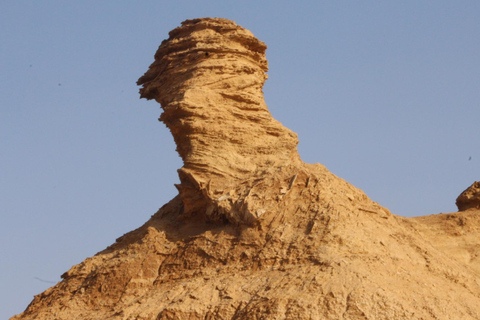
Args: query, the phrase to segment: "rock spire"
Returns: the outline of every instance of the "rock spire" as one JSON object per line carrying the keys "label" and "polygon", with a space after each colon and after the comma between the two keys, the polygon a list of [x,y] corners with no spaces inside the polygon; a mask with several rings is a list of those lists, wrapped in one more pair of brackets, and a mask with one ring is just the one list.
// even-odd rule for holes
{"label": "rock spire", "polygon": [[169,33],[170,37],[161,44],[155,55],[155,60],[146,73],[138,80],[138,84],[143,86],[140,91],[142,98],[153,99],[160,103],[163,110],[160,118],[171,131],[184,165],[179,171],[181,184],[177,186],[183,202],[186,215],[201,215],[207,212],[209,220],[225,219],[238,223],[252,223],[256,215],[243,212],[239,215],[228,214],[236,202],[219,204],[218,199],[231,198],[240,186],[253,179],[261,179],[266,173],[292,165],[299,165],[300,161],[296,147],[298,143],[296,134],[283,126],[272,117],[264,101],[262,88],[267,77],[266,72],[268,68],[265,56],[266,45],[253,36],[249,31],[228,20],[205,18],[184,21],[182,25]]}

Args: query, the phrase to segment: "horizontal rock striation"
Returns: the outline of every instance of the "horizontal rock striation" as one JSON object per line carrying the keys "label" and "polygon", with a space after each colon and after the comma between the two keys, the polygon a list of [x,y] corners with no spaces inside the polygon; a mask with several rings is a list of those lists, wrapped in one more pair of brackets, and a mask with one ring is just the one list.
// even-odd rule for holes
{"label": "horizontal rock striation", "polygon": [[238,223],[252,223],[256,219],[255,214],[239,211],[235,214],[231,214],[233,208],[239,207],[238,200],[220,205],[218,199],[232,199],[235,193],[241,193],[241,185],[253,179],[259,179],[267,173],[292,165],[297,166],[301,164],[296,147],[298,143],[296,134],[284,127],[272,117],[264,101],[262,88],[267,77],[266,72],[268,68],[265,56],[266,45],[257,39],[247,30],[226,19],[207,19],[186,20],[180,26],[169,33],[170,37],[162,43],[155,55],[155,61],[137,83],[143,87],[140,91],[142,98],[154,99],[161,104],[163,111],[160,118],[171,131],[184,165],[179,171],[181,184],[177,186],[184,204],[184,211],[187,216],[207,213],[209,220],[227,220]]}

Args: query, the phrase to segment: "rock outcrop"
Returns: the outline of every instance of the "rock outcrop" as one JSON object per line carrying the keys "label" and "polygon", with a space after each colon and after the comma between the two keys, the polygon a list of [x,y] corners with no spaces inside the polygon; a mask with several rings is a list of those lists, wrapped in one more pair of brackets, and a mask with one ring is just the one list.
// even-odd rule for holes
{"label": "rock outcrop", "polygon": [[464,211],[470,209],[480,209],[480,181],[475,181],[470,187],[465,190],[458,196],[456,200],[456,204],[459,210],[460,211]]}
{"label": "rock outcrop", "polygon": [[252,224],[258,217],[261,211],[251,211],[245,204],[246,192],[251,189],[252,183],[257,183],[275,171],[280,171],[285,168],[302,166],[296,148],[298,142],[296,134],[284,127],[271,116],[264,101],[262,90],[268,68],[265,56],[266,45],[254,37],[250,32],[230,21],[221,19],[198,19],[185,21],[182,26],[170,32],[170,38],[162,43],[155,55],[155,61],[139,80],[141,97],[156,100],[164,110],[160,118],[171,131],[184,165],[179,171],[181,184],[177,186],[184,205],[184,215],[206,215],[209,220],[227,220],[234,223]]}
{"label": "rock outcrop", "polygon": [[266,78],[265,45],[246,30],[229,20],[205,18],[185,21],[161,45],[149,70],[140,80],[142,97],[158,101],[163,109],[161,119],[172,132],[184,165],[180,170],[179,195],[165,205],[144,225],[118,239],[114,244],[66,272],[61,282],[36,297],[24,312],[12,319],[346,319],[480,319],[480,282],[479,215],[473,211],[416,218],[400,218],[370,199],[360,190],[329,172],[323,165],[302,163],[296,151],[297,136],[271,117],[262,97],[262,86]]}

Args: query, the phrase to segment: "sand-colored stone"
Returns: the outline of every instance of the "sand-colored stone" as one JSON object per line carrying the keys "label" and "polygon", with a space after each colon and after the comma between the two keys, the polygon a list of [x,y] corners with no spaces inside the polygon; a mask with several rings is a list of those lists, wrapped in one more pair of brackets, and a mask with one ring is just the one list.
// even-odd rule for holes
{"label": "sand-colored stone", "polygon": [[465,190],[458,196],[456,200],[456,204],[459,210],[460,211],[464,211],[470,209],[480,209],[480,181],[475,181],[470,187]]}
{"label": "sand-colored stone", "polygon": [[13,319],[296,319],[480,319],[479,210],[414,218],[397,217],[369,198],[360,190],[329,172],[323,165],[303,163],[298,156],[296,135],[272,118],[263,100],[262,87],[266,77],[265,45],[243,28],[226,19],[196,19],[186,21],[162,43],[155,56],[155,61],[140,80],[142,97],[158,101],[164,110],[160,118],[172,132],[184,165],[180,170],[179,195],[165,205],[143,226],[117,239],[116,243],[66,272],[61,282],[37,296],[24,312]]}
{"label": "sand-colored stone", "polygon": [[265,56],[266,45],[258,40],[248,31],[227,20],[221,19],[188,20],[170,33],[170,38],[162,43],[155,55],[155,61],[139,80],[141,97],[155,100],[161,104],[163,112],[160,118],[171,131],[184,165],[179,171],[181,184],[177,186],[184,205],[184,215],[207,215],[208,220],[227,220],[233,223],[252,224],[257,218],[257,211],[250,211],[245,204],[245,192],[271,173],[291,166],[300,167],[301,162],[296,149],[298,142],[296,134],[284,127],[271,116],[264,101],[262,88],[266,79],[267,63]]}

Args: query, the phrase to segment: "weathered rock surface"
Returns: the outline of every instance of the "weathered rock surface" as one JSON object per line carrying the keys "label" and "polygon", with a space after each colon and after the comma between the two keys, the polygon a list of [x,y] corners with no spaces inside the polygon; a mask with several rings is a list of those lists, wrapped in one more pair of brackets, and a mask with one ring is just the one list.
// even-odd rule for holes
{"label": "weathered rock surface", "polygon": [[181,183],[178,187],[184,206],[185,215],[206,215],[209,220],[227,220],[234,223],[252,224],[258,217],[259,212],[254,211],[245,204],[246,191],[265,177],[289,167],[300,167],[301,163],[296,148],[298,142],[296,134],[284,127],[271,116],[264,101],[262,88],[266,79],[267,63],[265,56],[266,46],[245,29],[227,20],[217,19],[188,20],[170,33],[170,38],[162,43],[155,55],[155,61],[139,80],[141,97],[158,101],[164,110],[160,118],[171,131],[177,145],[177,150],[184,163],[179,173]]}
{"label": "weathered rock surface", "polygon": [[465,190],[458,196],[456,200],[456,204],[459,210],[460,211],[464,211],[470,209],[480,209],[480,181],[475,181],[470,187]]}
{"label": "weathered rock surface", "polygon": [[332,174],[321,164],[303,164],[296,151],[297,136],[272,118],[264,102],[261,90],[266,77],[265,46],[249,32],[232,22],[224,19],[188,20],[170,33],[170,38],[162,43],[149,70],[140,80],[142,97],[159,101],[164,111],[160,118],[172,132],[184,165],[180,170],[179,195],[161,208],[145,225],[117,239],[116,243],[66,272],[61,282],[36,297],[24,312],[12,319],[340,319],[480,319],[479,249],[480,221],[478,210],[416,218],[404,218],[393,215],[352,185]]}

